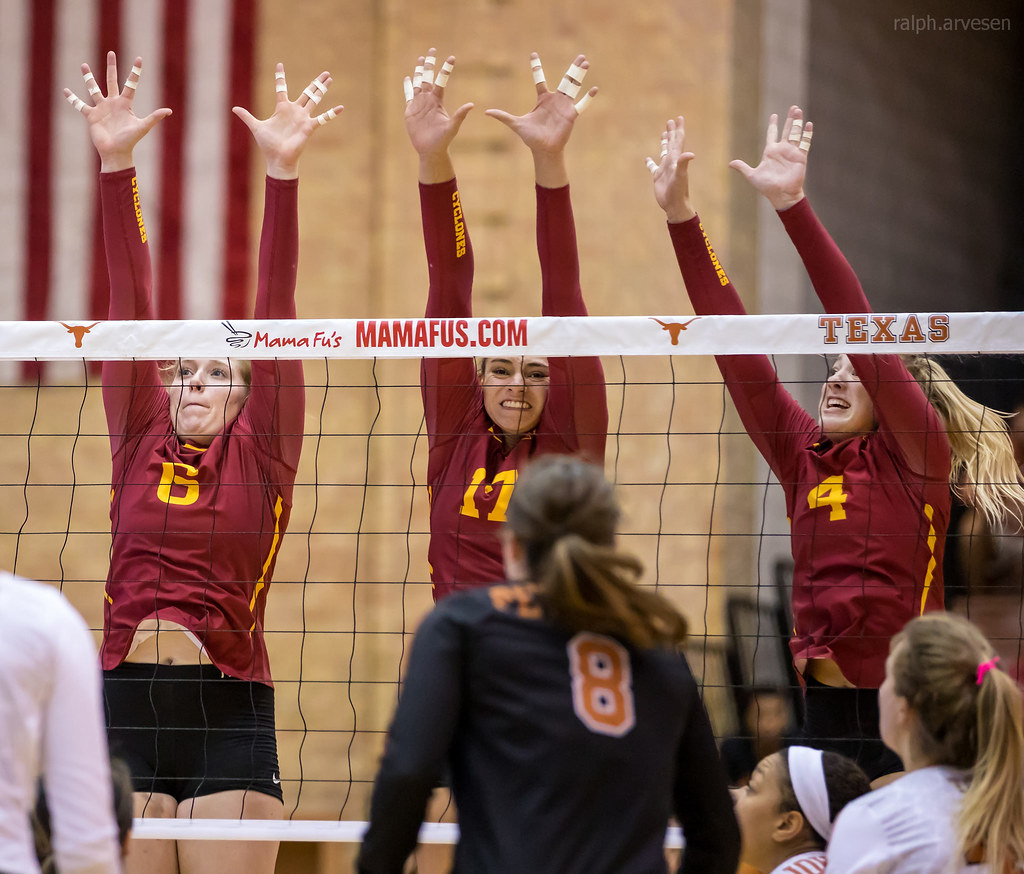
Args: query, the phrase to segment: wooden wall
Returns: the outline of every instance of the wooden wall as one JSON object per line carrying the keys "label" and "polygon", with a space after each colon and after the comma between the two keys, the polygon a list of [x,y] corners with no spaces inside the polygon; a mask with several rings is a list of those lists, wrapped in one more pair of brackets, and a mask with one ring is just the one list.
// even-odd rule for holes
{"label": "wooden wall", "polygon": [[[696,203],[719,255],[753,302],[755,216],[749,200],[736,199],[727,163],[761,123],[747,114],[741,138],[735,120],[756,104],[759,3],[656,0],[634,5],[608,0],[464,0],[454,3],[395,0],[336,0],[288,4],[266,0],[261,6],[257,114],[266,114],[273,97],[273,64],[283,60],[293,89],[327,68],[335,79],[329,99],[346,104],[342,117],[318,133],[301,162],[298,312],[302,317],[419,316],[427,283],[417,196],[417,158],[404,133],[402,79],[430,45],[459,58],[448,89],[448,104],[476,103],[452,150],[477,259],[476,315],[539,315],[540,281],[535,246],[532,166],[528,150],[503,126],[482,114],[488,106],[526,113],[534,104],[528,54],[539,51],[552,87],[578,51],[586,52],[600,94],[578,123],[568,150],[585,297],[593,315],[671,315],[691,312],[643,159],[657,152],[665,118],[686,114]],[[431,604],[426,566],[425,437],[422,433],[416,362],[308,362],[306,440],[289,535],[284,540],[267,614],[287,810],[302,818],[363,819],[410,634]],[[623,485],[629,545],[644,557],[653,582],[677,599],[697,636],[721,634],[724,585],[746,583],[757,538],[747,483],[753,469],[749,441],[738,430],[710,359],[606,359],[611,420],[608,469]],[[3,419],[0,457],[7,473],[0,488],[0,558],[23,575],[57,581],[97,628],[109,545],[107,510],[109,461],[98,387],[78,381],[68,388],[0,388]],[[346,863],[349,848],[284,849],[279,870],[308,870],[313,853],[324,871]],[[250,219],[258,234],[262,201]],[[728,726],[728,712],[715,708],[720,725]]]}

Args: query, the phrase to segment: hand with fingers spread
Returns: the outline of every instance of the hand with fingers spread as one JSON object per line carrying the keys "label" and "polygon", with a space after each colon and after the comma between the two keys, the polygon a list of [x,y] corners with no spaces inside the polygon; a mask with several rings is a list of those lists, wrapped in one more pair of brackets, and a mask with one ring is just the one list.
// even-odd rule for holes
{"label": "hand with fingers spread", "polygon": [[106,53],[106,97],[98,85],[88,64],[83,64],[81,69],[90,101],[82,101],[71,89],[65,88],[63,93],[68,102],[85,116],[88,124],[90,137],[100,157],[102,172],[113,172],[133,166],[133,147],[161,120],[173,112],[168,108],[159,108],[140,120],[133,111],[133,99],[140,80],[142,59],[137,57],[123,88],[119,90],[116,57],[113,51]]}
{"label": "hand with fingers spread", "polygon": [[312,115],[333,80],[327,71],[320,73],[295,101],[289,101],[283,63],[277,63],[275,75],[276,100],[273,113],[266,119],[257,119],[243,107],[236,106],[231,109],[249,128],[267,163],[267,176],[283,180],[297,178],[299,158],[309,139],[315,131],[342,112],[345,107],[337,105],[318,115]]}
{"label": "hand with fingers spread", "polygon": [[420,157],[420,183],[431,184],[453,179],[455,174],[448,150],[473,104],[463,104],[450,116],[443,103],[448,80],[455,64],[455,56],[449,56],[440,68],[436,69],[436,48],[430,48],[427,55],[419,57],[413,76],[404,78],[404,86],[406,102],[405,125],[412,144]]}
{"label": "hand with fingers spread", "polygon": [[654,180],[654,191],[657,202],[665,212],[668,221],[674,223],[686,221],[697,215],[690,202],[688,180],[688,164],[695,156],[693,152],[683,151],[685,138],[684,117],[680,116],[675,119],[669,119],[661,138],[661,150],[659,162],[655,162],[650,156],[645,160]]}
{"label": "hand with fingers spread", "polygon": [[514,131],[533,153],[538,185],[545,187],[562,187],[569,182],[564,162],[564,152],[577,118],[598,92],[597,87],[593,87],[574,103],[590,65],[583,54],[577,56],[564,75],[556,91],[548,91],[539,55],[535,52],[530,55],[537,96],[536,106],[525,115],[517,116],[498,109],[486,109],[487,115],[500,121]]}
{"label": "hand with fingers spread", "polygon": [[777,114],[771,114],[767,131],[765,148],[759,164],[753,168],[741,160],[733,160],[729,166],[741,173],[751,185],[769,200],[778,212],[787,209],[804,198],[803,185],[813,128],[812,122],[804,122],[802,110],[795,105],[790,108],[779,137]]}

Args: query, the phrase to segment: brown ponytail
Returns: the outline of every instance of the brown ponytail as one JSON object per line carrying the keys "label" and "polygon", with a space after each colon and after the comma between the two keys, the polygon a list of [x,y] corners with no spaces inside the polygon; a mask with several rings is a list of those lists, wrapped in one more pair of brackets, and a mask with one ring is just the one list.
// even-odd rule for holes
{"label": "brown ponytail", "polygon": [[914,619],[893,639],[891,670],[896,694],[905,698],[918,717],[914,742],[926,761],[971,770],[971,778],[958,815],[958,835],[964,856],[982,847],[991,872],[1009,871],[1024,860],[1024,702],[1020,691],[1013,679],[997,666],[979,671],[979,665],[989,665],[995,654],[991,644],[973,624],[955,615],[934,613]]}
{"label": "brown ponytail", "polygon": [[530,465],[519,478],[506,514],[509,528],[524,552],[531,579],[539,585],[539,597],[549,619],[572,632],[587,630],[620,638],[641,648],[682,644],[687,634],[686,620],[659,594],[636,586],[644,568],[638,559],[615,549],[614,539],[620,513],[614,491],[600,468],[568,456],[547,456]]}

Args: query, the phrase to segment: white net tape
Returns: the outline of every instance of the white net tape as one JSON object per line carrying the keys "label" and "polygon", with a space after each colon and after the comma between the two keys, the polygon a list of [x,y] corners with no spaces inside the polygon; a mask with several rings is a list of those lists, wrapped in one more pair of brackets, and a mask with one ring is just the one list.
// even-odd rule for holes
{"label": "white net tape", "polygon": [[984,313],[884,313],[843,315],[675,316],[639,317],[548,317],[489,319],[288,320],[178,321],[101,321],[87,326],[60,322],[0,322],[0,358],[19,360],[38,358],[108,360],[239,356],[252,359],[293,358],[378,358],[469,357],[499,349],[509,354],[566,355],[624,355],[803,354],[853,352],[1006,353],[1024,350],[1024,312]]}

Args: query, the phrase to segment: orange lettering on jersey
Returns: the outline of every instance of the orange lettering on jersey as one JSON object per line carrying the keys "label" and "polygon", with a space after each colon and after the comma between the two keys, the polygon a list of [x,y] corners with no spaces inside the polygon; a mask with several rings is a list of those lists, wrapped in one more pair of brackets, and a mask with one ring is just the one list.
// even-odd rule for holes
{"label": "orange lettering on jersey", "polygon": [[700,227],[705,244],[710,258],[719,280],[721,286],[725,286],[729,284],[729,280],[715,253],[711,244],[705,232],[702,223]]}
{"label": "orange lettering on jersey", "polygon": [[140,235],[141,243],[147,243],[147,236],[144,224],[139,193],[138,188],[137,179],[134,175],[131,181],[133,201],[133,205]]}
{"label": "orange lettering on jersey", "polygon": [[488,590],[492,605],[496,609],[503,612],[512,609],[519,618],[536,619],[542,618],[542,611],[536,600],[536,585],[511,584],[491,586]]}
{"label": "orange lettering on jersey", "polygon": [[456,257],[460,258],[464,256],[466,252],[466,242],[465,225],[463,219],[463,215],[458,190],[452,196],[456,251]]}
{"label": "orange lettering on jersey", "polygon": [[573,705],[576,715],[590,731],[614,737],[622,737],[634,727],[636,721],[629,653],[621,644],[611,638],[587,632],[579,632],[567,643],[572,684]]}

